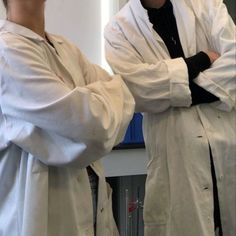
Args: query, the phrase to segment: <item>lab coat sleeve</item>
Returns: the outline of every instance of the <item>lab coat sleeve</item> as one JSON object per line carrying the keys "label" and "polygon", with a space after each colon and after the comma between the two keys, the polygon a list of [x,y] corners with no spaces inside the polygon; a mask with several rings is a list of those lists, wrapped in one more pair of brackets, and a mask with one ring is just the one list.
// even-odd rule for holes
{"label": "lab coat sleeve", "polygon": [[[87,58],[83,55],[81,51],[77,48],[78,54],[79,56],[80,68],[82,68],[83,74],[85,81],[86,85],[87,84],[93,83],[97,81],[107,81],[112,80],[121,79],[120,75],[114,75],[112,76],[107,73],[104,69],[99,66],[95,64],[90,63]],[[120,131],[122,131],[118,133],[118,139],[120,143],[124,137],[124,133],[123,131],[127,129],[127,124],[129,124],[130,118],[130,114],[132,114],[133,113],[132,104],[134,104],[134,98],[130,96],[131,94],[127,87],[124,81],[121,85],[123,89],[125,96],[124,95],[125,98],[123,102],[124,104],[123,106],[122,119]]]}
{"label": "lab coat sleeve", "polygon": [[[227,11],[226,7],[221,0],[208,0],[206,1],[199,1],[202,3],[195,7],[195,11],[200,24],[201,24],[202,28],[207,36],[210,46],[209,50],[217,51],[220,55],[220,56],[212,65],[209,69],[199,74],[195,81],[198,85],[202,87],[220,99],[220,102],[213,103],[218,109],[226,111],[230,111],[236,108],[236,28],[234,23]],[[196,2],[192,2],[193,7]]]}
{"label": "lab coat sleeve", "polygon": [[[120,77],[106,81],[97,81],[89,84],[83,87],[77,87],[71,90],[65,84],[48,66],[47,61],[39,47],[30,45],[28,39],[20,39],[7,34],[1,36],[0,47],[1,45],[0,69],[1,73],[1,106],[2,112],[5,118],[6,128],[6,135],[10,142],[14,142],[23,149],[35,156],[44,163],[50,165],[66,165],[72,163],[76,163],[79,167],[83,167],[100,158],[112,149],[115,144],[121,141],[120,139],[125,132],[125,128],[132,117],[134,103],[131,95]],[[123,114],[123,110],[126,110],[126,115]],[[33,142],[38,140],[38,144]]]}
{"label": "lab coat sleeve", "polygon": [[114,72],[121,75],[127,84],[135,98],[136,104],[136,111],[143,112],[159,113],[164,111],[171,107],[189,107],[191,104],[191,94],[189,86],[187,66],[182,58],[161,60],[156,62],[156,64],[145,62],[135,48],[136,47],[143,47],[137,41],[137,45],[132,45],[124,35],[120,29],[117,23],[112,21],[111,23],[106,26],[105,33],[105,51],[107,60]]}
{"label": "lab coat sleeve", "polygon": [[98,81],[107,81],[112,79],[113,77],[115,80],[116,76],[112,76],[99,66],[88,61],[88,60],[84,54],[76,47],[75,48],[77,51],[79,61],[79,65],[83,73],[84,79],[86,84],[89,84]]}

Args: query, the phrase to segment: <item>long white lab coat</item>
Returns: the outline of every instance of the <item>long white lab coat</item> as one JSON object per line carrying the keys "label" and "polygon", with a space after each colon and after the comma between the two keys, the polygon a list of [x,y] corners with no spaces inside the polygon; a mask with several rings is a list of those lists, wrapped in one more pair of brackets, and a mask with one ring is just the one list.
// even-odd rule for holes
{"label": "long white lab coat", "polygon": [[126,86],[119,76],[113,78],[97,66],[90,64],[77,48],[61,37],[47,34],[54,48],[38,35],[26,28],[7,21],[0,21],[0,169],[0,236],[94,236],[91,189],[86,168],[90,163],[99,178],[97,222],[97,236],[104,236],[119,235],[114,223],[111,205],[111,190],[106,184],[103,169],[99,162],[91,163],[99,159],[108,152],[115,144],[121,140],[133,113],[134,101]]}
{"label": "long white lab coat", "polygon": [[144,210],[145,236],[214,236],[213,213],[213,196],[209,149],[210,144],[214,160],[218,186],[221,215],[224,235],[235,236],[236,228],[236,105],[236,51],[235,26],[221,0],[172,0],[173,7],[182,46],[186,57],[191,56],[202,50],[212,50],[220,53],[220,58],[207,70],[199,74],[194,81],[205,89],[219,97],[220,101],[210,104],[204,104],[191,107],[191,93],[189,87],[187,66],[182,58],[171,59],[168,50],[160,36],[155,32],[148,18],[147,12],[142,6],[139,0],[130,0],[112,20],[105,29],[106,46],[106,57],[115,73],[121,74],[136,99],[136,110],[144,113],[144,135],[149,158]]}

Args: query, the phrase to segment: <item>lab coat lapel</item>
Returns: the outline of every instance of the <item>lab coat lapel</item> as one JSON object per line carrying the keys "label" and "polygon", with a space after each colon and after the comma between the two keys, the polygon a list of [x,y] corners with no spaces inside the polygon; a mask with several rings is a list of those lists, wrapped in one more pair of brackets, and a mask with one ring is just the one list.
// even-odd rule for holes
{"label": "lab coat lapel", "polygon": [[55,56],[54,60],[58,60],[58,65],[59,63],[61,72],[66,76],[63,76],[63,78],[59,75],[58,75],[60,78],[62,80],[72,89],[76,87],[75,80],[73,77],[73,76],[70,71],[74,71],[70,67],[66,62],[66,61],[70,61],[70,59],[68,59],[68,56],[63,54],[62,46],[63,42],[59,42],[55,39],[49,35],[48,36],[48,37],[53,44],[54,48],[50,47],[50,49],[53,53]]}
{"label": "lab coat lapel", "polygon": [[189,7],[184,0],[178,0],[178,2],[171,0],[171,1],[173,5],[174,14],[176,18],[176,21],[179,34],[180,41],[184,52],[185,57],[188,57],[196,54],[196,22],[195,17],[191,10],[189,10]]}
{"label": "lab coat lapel", "polygon": [[[135,19],[137,23],[138,27],[140,27],[141,32],[143,36],[147,42],[149,46],[149,49],[151,49],[156,58],[162,59],[165,58],[170,58],[169,53],[167,48],[163,40],[162,39],[156,32],[153,28],[153,24],[149,21],[149,19],[146,8],[144,9],[140,1],[134,0],[130,0],[131,8],[133,12],[132,16],[137,19]],[[141,50],[143,51],[143,56],[145,61],[149,61],[150,59],[150,55],[147,51],[145,54],[145,50]],[[134,35],[135,39],[134,40],[137,44],[137,40],[143,40],[143,38],[137,38],[137,35]],[[146,45],[146,42],[141,42],[138,45]],[[147,56],[145,59],[145,55]]]}

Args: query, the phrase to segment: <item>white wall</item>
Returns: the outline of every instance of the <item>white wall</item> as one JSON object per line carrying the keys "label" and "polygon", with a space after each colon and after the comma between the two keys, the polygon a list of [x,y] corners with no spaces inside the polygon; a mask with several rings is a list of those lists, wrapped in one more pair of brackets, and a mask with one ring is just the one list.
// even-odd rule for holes
{"label": "white wall", "polygon": [[2,3],[2,1],[0,1],[0,19],[5,19],[5,9]]}
{"label": "white wall", "polygon": [[76,44],[89,59],[93,62],[99,64],[101,63],[101,17],[100,0],[48,0],[46,3],[46,30],[53,33],[59,34],[64,36]]}
{"label": "white wall", "polygon": [[[48,0],[46,3],[46,30],[49,32],[62,35],[67,38],[78,46],[82,51],[92,62],[97,64],[101,64],[101,41],[102,37],[101,16],[101,1],[110,1],[108,0]],[[5,19],[5,8],[0,0],[0,19]]]}
{"label": "white wall", "polygon": [[[46,0],[46,30],[49,32],[62,35],[67,38],[78,46],[82,51],[92,62],[100,65],[104,64],[103,39],[103,28],[111,15],[118,11],[119,6],[124,4],[127,0]],[[5,9],[0,0],[0,19],[5,19]]]}

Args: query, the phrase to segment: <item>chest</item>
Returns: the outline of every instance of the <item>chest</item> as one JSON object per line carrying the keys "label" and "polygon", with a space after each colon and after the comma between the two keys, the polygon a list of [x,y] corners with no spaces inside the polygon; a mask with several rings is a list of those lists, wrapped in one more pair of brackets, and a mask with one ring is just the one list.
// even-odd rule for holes
{"label": "chest", "polygon": [[[184,57],[189,57],[194,55],[198,52],[212,49],[212,43],[208,34],[209,30],[207,25],[199,19],[193,9],[192,10],[188,9],[184,6],[177,6],[173,3],[173,9],[174,15],[176,22],[176,31],[179,37],[180,43],[184,53]],[[133,19],[132,26],[135,30],[129,31],[124,32],[128,35],[125,35],[129,40],[131,44],[143,59],[144,62],[151,63],[155,63],[157,60],[170,59],[170,55],[166,45],[162,37],[156,31],[153,26],[150,22],[146,22],[142,19],[133,17],[136,19]],[[167,28],[167,33],[169,32]]]}
{"label": "chest", "polygon": [[51,72],[55,74],[58,79],[62,81],[71,89],[73,89],[78,86],[84,86],[85,84],[84,75],[83,77],[82,69],[79,63],[79,59],[75,52],[66,50],[63,46],[55,48],[52,48],[54,47],[47,45],[43,45],[43,49],[45,60]]}

